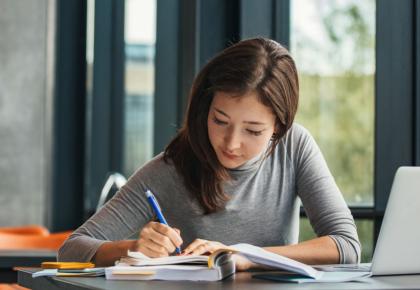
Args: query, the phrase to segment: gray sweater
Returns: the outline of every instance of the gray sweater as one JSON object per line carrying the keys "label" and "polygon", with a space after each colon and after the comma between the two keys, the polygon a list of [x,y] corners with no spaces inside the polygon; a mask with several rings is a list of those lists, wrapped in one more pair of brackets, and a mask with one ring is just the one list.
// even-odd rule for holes
{"label": "gray sweater", "polygon": [[261,246],[274,246],[298,243],[300,199],[315,232],[319,236],[329,236],[336,242],[340,256],[340,263],[357,263],[360,259],[360,245],[354,220],[337,186],[316,143],[307,130],[295,123],[280,142],[273,154],[265,159],[259,157],[251,160],[239,168],[230,171],[232,179],[224,185],[224,191],[232,197],[223,210],[205,216],[198,203],[188,192],[174,166],[163,161],[163,154],[160,154],[138,170],[130,177],[127,183],[104,207],[74,232],[59,250],[58,261],[89,261],[103,242],[126,239],[139,231],[147,223],[153,219],[154,215],[145,197],[145,190],[150,189],[155,195],[169,224],[181,230],[181,234],[185,247],[196,238],[218,241],[228,245],[241,242]]}

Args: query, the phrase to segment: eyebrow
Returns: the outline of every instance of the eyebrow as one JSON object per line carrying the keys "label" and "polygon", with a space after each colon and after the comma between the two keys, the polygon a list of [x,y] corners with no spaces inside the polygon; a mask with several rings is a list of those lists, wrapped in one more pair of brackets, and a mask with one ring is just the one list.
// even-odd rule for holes
{"label": "eyebrow", "polygon": [[[265,123],[256,121],[244,121],[243,123],[255,125],[265,125]],[[215,111],[225,116],[230,119],[230,116],[221,110],[216,108],[214,108]]]}

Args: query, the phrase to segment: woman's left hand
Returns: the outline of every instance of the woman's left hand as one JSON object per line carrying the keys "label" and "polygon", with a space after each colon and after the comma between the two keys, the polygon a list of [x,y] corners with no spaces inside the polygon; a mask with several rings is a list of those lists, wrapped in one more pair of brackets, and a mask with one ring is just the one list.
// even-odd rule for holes
{"label": "woman's left hand", "polygon": [[223,248],[227,248],[227,246],[219,242],[214,241],[210,241],[202,239],[196,239],[182,251],[182,255],[202,255],[208,253],[212,253],[219,249]]}
{"label": "woman's left hand", "polygon": [[[196,239],[182,251],[182,255],[201,255],[205,254],[210,253],[210,254],[222,248],[228,248],[228,246],[216,241],[210,241],[202,239]],[[232,256],[236,267],[237,271],[246,271],[256,264],[254,264],[244,257],[240,255],[233,254]]]}

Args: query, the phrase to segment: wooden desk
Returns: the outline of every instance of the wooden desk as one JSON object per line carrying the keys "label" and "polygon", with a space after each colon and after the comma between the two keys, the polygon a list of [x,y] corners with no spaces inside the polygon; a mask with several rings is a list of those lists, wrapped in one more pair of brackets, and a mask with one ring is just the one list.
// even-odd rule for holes
{"label": "wooden desk", "polygon": [[221,289],[225,290],[235,289],[248,290],[301,289],[321,289],[325,290],[338,289],[342,290],[353,289],[420,289],[420,275],[388,276],[368,278],[366,282],[328,283],[313,283],[301,284],[279,283],[261,280],[252,278],[252,273],[246,272],[238,273],[222,281],[214,282],[169,281],[125,281],[107,280],[103,277],[74,277],[70,278],[56,277],[41,277],[33,279],[30,274],[40,269],[19,269],[18,274],[18,282],[21,286],[37,290],[43,290],[66,289],[70,290],[97,289],[113,290],[114,289],[128,289],[169,290],[201,289],[212,290]]}
{"label": "wooden desk", "polygon": [[39,267],[42,261],[56,261],[56,251],[34,250],[0,250],[0,283],[17,283],[17,272],[12,269],[15,267]]}

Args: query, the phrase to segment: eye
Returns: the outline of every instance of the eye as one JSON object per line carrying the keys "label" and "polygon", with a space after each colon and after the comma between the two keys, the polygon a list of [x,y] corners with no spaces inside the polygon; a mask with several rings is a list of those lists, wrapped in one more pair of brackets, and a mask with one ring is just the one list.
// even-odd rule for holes
{"label": "eye", "polygon": [[245,130],[252,135],[256,136],[260,136],[262,133],[262,131],[256,131],[248,129]]}
{"label": "eye", "polygon": [[227,122],[220,120],[215,117],[213,117],[213,120],[215,124],[220,125],[226,125],[227,123]]}

